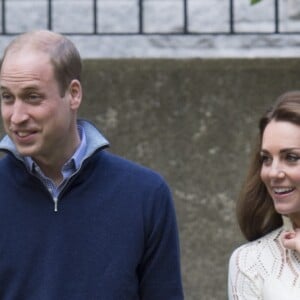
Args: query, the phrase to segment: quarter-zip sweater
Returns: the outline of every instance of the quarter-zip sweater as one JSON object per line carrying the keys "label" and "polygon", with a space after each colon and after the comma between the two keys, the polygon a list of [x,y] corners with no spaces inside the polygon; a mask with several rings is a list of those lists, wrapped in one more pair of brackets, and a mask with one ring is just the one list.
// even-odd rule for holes
{"label": "quarter-zip sweater", "polygon": [[57,213],[53,209],[53,200],[49,192],[38,178],[29,173],[22,159],[15,151],[7,135],[0,143],[0,149],[8,153],[0,162],[0,293],[0,300],[155,300],[183,300],[180,269],[178,234],[174,207],[170,191],[164,179],[158,174],[151,170],[112,154],[104,149],[108,143],[92,124],[81,120],[87,137],[88,151],[80,168],[70,179],[59,196]]}

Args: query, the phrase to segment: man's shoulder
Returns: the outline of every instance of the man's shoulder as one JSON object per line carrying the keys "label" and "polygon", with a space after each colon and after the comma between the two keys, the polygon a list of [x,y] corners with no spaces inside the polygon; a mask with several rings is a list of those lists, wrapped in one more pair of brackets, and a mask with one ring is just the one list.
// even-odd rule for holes
{"label": "man's shoulder", "polygon": [[111,152],[107,150],[103,151],[104,159],[105,159],[111,164],[117,168],[122,169],[133,172],[148,174],[150,176],[156,176],[161,177],[161,175],[156,171],[150,167],[146,166],[141,163],[127,158]]}
{"label": "man's shoulder", "polygon": [[11,156],[13,155],[6,153],[1,153],[0,156],[0,172],[3,171],[7,172],[7,168],[11,168],[11,167],[16,165],[16,159]]}
{"label": "man's shoulder", "polygon": [[128,182],[133,181],[148,184],[166,184],[165,178],[157,171],[149,167],[145,166],[140,163],[118,155],[106,150],[100,152],[101,158],[100,163],[100,167],[103,166],[106,170],[108,172],[117,176],[124,177]]}

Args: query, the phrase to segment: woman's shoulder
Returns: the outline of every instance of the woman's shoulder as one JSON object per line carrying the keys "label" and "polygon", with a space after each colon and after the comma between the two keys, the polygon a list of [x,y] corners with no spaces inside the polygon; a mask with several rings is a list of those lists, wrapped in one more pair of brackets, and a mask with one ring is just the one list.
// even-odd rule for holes
{"label": "woman's shoulder", "polygon": [[299,260],[294,252],[287,252],[284,248],[281,242],[281,234],[283,231],[283,227],[281,227],[256,240],[243,244],[234,250],[230,257],[229,268],[229,292],[232,297],[228,299],[235,299],[234,296],[240,296],[244,299],[241,295],[251,295],[252,299],[289,300],[300,299],[299,290],[300,292],[300,281],[299,277],[300,273]]}
{"label": "woman's shoulder", "polygon": [[283,230],[281,226],[280,228],[276,229],[269,233],[264,236],[257,239],[243,244],[236,248],[231,255],[230,260],[233,264],[234,260],[236,264],[247,266],[255,264],[263,260],[270,260],[276,252],[281,253],[280,235]]}

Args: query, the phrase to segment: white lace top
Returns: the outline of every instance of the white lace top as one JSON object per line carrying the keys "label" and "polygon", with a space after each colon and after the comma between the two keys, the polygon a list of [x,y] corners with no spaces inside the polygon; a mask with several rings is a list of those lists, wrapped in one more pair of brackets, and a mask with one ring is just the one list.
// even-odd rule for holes
{"label": "white lace top", "polygon": [[231,256],[229,264],[228,289],[229,300],[300,300],[300,254],[293,250],[289,250],[284,248],[281,242],[280,236],[286,225],[255,241],[244,244],[235,250]]}

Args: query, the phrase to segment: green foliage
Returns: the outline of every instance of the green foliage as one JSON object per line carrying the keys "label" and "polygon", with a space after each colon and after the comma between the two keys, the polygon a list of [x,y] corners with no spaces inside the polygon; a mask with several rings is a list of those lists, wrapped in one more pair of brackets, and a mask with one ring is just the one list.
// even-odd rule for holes
{"label": "green foliage", "polygon": [[251,0],[251,5],[253,5],[260,2],[261,1],[263,0]]}

